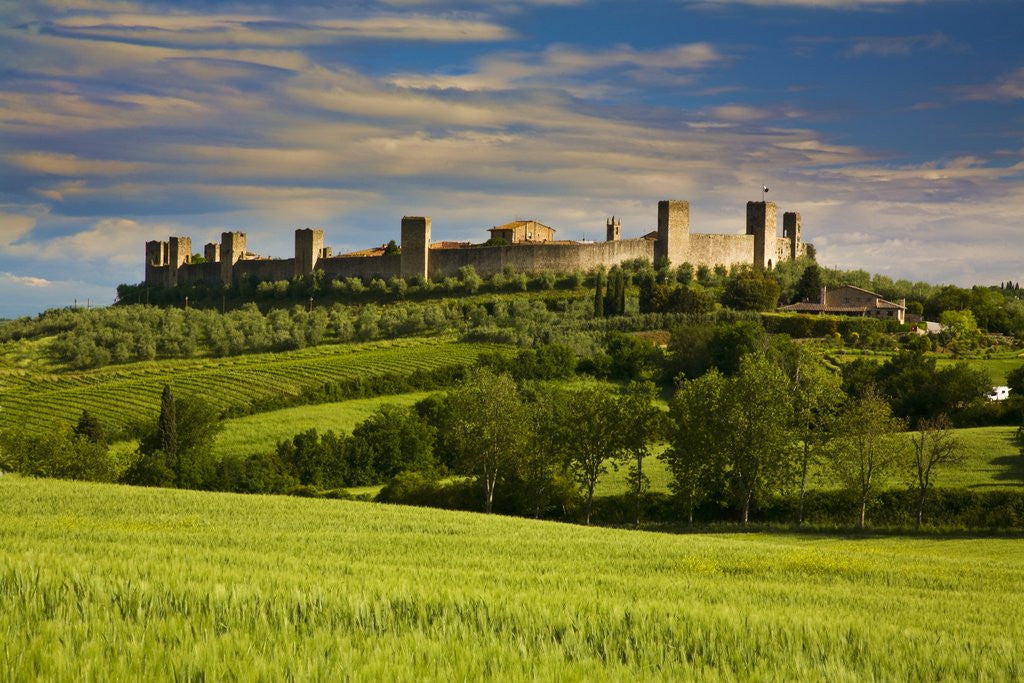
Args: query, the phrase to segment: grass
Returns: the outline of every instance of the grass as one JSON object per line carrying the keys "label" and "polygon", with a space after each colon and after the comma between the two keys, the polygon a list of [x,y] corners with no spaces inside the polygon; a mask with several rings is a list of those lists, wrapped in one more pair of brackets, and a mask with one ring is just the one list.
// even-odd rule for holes
{"label": "grass", "polygon": [[1024,546],[1016,539],[842,537],[772,534],[665,535],[364,503],[130,488],[0,476],[0,661],[0,680],[286,679],[443,680],[805,679],[852,680],[1018,679],[1023,676]]}
{"label": "grass", "polygon": [[[938,470],[936,485],[942,488],[962,488],[972,490],[1024,490],[1024,460],[1013,440],[1016,432],[1016,427],[997,426],[955,430],[957,435],[963,443],[965,456],[964,462]],[[620,466],[617,471],[610,469],[599,481],[595,493],[600,496],[617,495],[627,491],[628,466]],[[667,492],[671,476],[664,462],[655,456],[645,460],[644,470],[651,482],[651,491]],[[910,479],[910,469],[890,481],[890,486],[898,488],[906,486]],[[812,479],[811,487],[828,486],[817,473]],[[655,454],[662,452],[666,446],[658,445],[652,449]]]}
{"label": "grass", "polygon": [[[972,368],[984,370],[988,375],[993,386],[999,386],[1006,385],[1008,373],[1024,364],[1024,355],[1017,351],[1005,351],[995,353],[990,357],[955,358],[946,354],[928,354],[937,359],[937,364],[939,368],[961,362],[967,362]],[[886,351],[860,351],[853,349],[843,349],[839,350],[829,350],[825,352],[844,364],[859,358],[867,358],[872,359],[879,363],[883,363],[893,356],[896,352]]]}
{"label": "grass", "polygon": [[435,392],[413,392],[407,393],[316,405],[301,406],[266,412],[226,421],[224,429],[217,437],[214,447],[214,454],[219,458],[231,456],[245,456],[258,452],[272,451],[278,442],[292,438],[296,434],[309,429],[316,429],[322,433],[330,429],[337,433],[350,432],[358,424],[375,412],[381,405],[388,404],[410,406]]}
{"label": "grass", "polygon": [[135,421],[151,419],[158,413],[160,392],[166,383],[177,393],[202,396],[219,408],[246,407],[255,401],[293,397],[332,381],[383,376],[471,363],[482,352],[503,347],[494,344],[460,343],[449,337],[432,337],[325,346],[289,352],[252,354],[214,359],[164,360],[103,367],[90,371],[47,373],[0,366],[0,428],[18,425],[41,430],[74,423],[85,408],[101,419],[108,429],[118,430]]}

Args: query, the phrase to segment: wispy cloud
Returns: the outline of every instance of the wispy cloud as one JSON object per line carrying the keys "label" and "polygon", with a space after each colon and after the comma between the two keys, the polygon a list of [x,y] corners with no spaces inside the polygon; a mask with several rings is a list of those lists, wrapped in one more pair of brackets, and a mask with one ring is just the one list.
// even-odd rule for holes
{"label": "wispy cloud", "polygon": [[984,84],[969,86],[961,86],[955,90],[962,100],[987,101],[1024,99],[1024,67],[1020,67],[989,82]]}
{"label": "wispy cloud", "polygon": [[7,284],[11,284],[24,287],[30,287],[37,288],[50,287],[53,283],[49,280],[44,278],[31,276],[21,276],[6,272],[0,272],[0,285]]}
{"label": "wispy cloud", "polygon": [[906,36],[869,36],[854,38],[853,43],[846,52],[847,56],[855,57],[870,56],[885,56],[906,55],[914,52],[932,50],[943,48],[960,51],[964,49],[947,36],[941,33]]}
{"label": "wispy cloud", "polygon": [[287,47],[291,49],[302,46],[321,45],[352,39],[409,40],[421,42],[484,42],[508,40],[516,35],[507,27],[482,19],[411,14],[381,14],[356,18],[322,19],[303,21],[295,19],[285,20],[267,15],[245,14],[111,14],[78,14],[28,26],[33,31],[64,36],[170,46],[227,46],[232,49],[247,47]]}

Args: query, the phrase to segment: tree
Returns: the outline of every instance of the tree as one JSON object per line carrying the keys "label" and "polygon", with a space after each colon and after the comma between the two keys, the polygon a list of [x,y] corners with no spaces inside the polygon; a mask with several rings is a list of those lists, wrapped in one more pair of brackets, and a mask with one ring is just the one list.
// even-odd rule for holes
{"label": "tree", "polygon": [[744,525],[748,523],[751,506],[756,497],[768,489],[785,487],[794,478],[793,437],[793,412],[789,381],[779,366],[760,352],[742,357],[736,377],[728,378],[713,370],[701,378],[684,383],[673,402],[671,412],[674,426],[671,432],[670,448],[665,458],[674,476],[673,489],[687,501],[691,512],[696,502],[703,498],[717,480],[726,484],[739,511]]}
{"label": "tree", "polygon": [[798,513],[798,525],[803,523],[807,479],[811,465],[818,461],[831,436],[831,424],[846,397],[841,388],[839,377],[806,352],[800,352],[797,357],[795,366],[791,374],[795,436],[801,445],[799,464],[800,474]]}
{"label": "tree", "polygon": [[916,479],[915,483],[918,493],[916,516],[916,526],[920,529],[923,519],[923,510],[927,494],[934,482],[936,467],[962,462],[964,456],[962,443],[957,437],[947,416],[941,414],[938,418],[922,420],[918,426],[918,432],[912,436],[913,452],[913,462]]}
{"label": "tree", "polygon": [[168,486],[182,488],[205,488],[216,476],[216,466],[212,452],[214,439],[222,426],[218,413],[209,403],[198,397],[174,397],[169,386],[165,385],[161,398],[161,410],[156,422],[140,442],[138,460],[124,475],[126,483],[154,486]]}
{"label": "tree", "polygon": [[821,295],[821,291],[824,286],[820,268],[816,263],[811,263],[805,269],[801,276],[796,288],[796,301],[817,301]]}
{"label": "tree", "polygon": [[904,456],[908,443],[902,433],[905,426],[903,421],[893,416],[889,404],[870,388],[864,396],[852,402],[836,419],[835,436],[831,443],[827,461],[828,467],[835,479],[853,496],[859,507],[859,528],[865,528],[867,506],[876,491],[883,486]]}
{"label": "tree", "polygon": [[744,269],[731,277],[726,281],[722,299],[722,305],[738,310],[770,311],[776,309],[781,291],[779,284],[774,278],[761,270],[753,269]]}
{"label": "tree", "polygon": [[695,508],[714,490],[721,487],[717,485],[724,470],[722,441],[718,438],[728,381],[718,370],[713,369],[697,378],[683,382],[670,404],[668,431],[669,447],[659,456],[667,465],[672,475],[670,489],[685,506],[689,525],[693,524]]}
{"label": "tree", "polygon": [[767,335],[761,324],[751,321],[741,321],[717,326],[708,345],[708,350],[713,364],[726,375],[733,375],[739,370],[741,358],[745,355],[766,350],[768,342]]}
{"label": "tree", "polygon": [[973,342],[979,331],[977,322],[974,313],[970,310],[946,310],[939,316],[939,321],[947,335],[955,342]]}
{"label": "tree", "polygon": [[23,428],[11,428],[0,433],[0,470],[12,470],[29,476],[94,481],[112,481],[116,475],[114,463],[109,456],[106,444],[93,442],[66,429],[53,429],[38,433],[31,433]]}
{"label": "tree", "polygon": [[1007,373],[1007,385],[1012,393],[1012,395],[1020,396],[1024,396],[1024,363],[1016,368]]}
{"label": "tree", "polygon": [[721,433],[730,484],[741,512],[741,520],[744,526],[748,523],[750,507],[756,496],[768,489],[785,487],[793,478],[793,411],[788,380],[780,367],[760,352],[742,357],[737,375],[729,383],[725,397]]}
{"label": "tree", "polygon": [[93,443],[106,443],[106,435],[105,430],[101,422],[87,410],[83,410],[81,415],[72,432],[76,435],[82,437]]}
{"label": "tree", "polygon": [[433,471],[437,465],[433,453],[435,430],[410,408],[385,404],[369,417],[354,428],[346,450],[351,454],[358,454],[355,459],[368,461],[377,481],[385,481],[404,471]]}
{"label": "tree", "polygon": [[447,401],[451,419],[449,441],[458,467],[463,472],[477,476],[484,489],[486,513],[492,512],[495,488],[500,476],[515,469],[525,452],[530,440],[528,416],[515,383],[509,375],[496,375],[486,368],[474,368],[467,375],[465,381],[450,391]]}
{"label": "tree", "polygon": [[622,429],[623,423],[618,403],[606,388],[600,386],[589,386],[583,389],[572,392],[572,397],[565,414],[568,425],[572,425],[572,441],[569,448],[568,461],[569,470],[585,494],[585,519],[588,526],[591,520],[594,491],[600,476],[607,471],[607,464],[616,460],[624,446]]}
{"label": "tree", "polygon": [[158,447],[172,463],[176,460],[178,451],[177,426],[174,398],[170,386],[165,384],[161,396],[161,406],[157,424],[157,435]]}
{"label": "tree", "polygon": [[604,317],[604,295],[603,293],[604,277],[603,273],[599,271],[595,275],[595,295],[593,309],[593,316],[596,318]]}
{"label": "tree", "polygon": [[695,325],[681,324],[671,329],[668,347],[668,363],[670,379],[674,379],[681,375],[688,379],[694,379],[706,373],[713,364],[710,348],[711,342],[715,333],[715,328],[711,325]]}
{"label": "tree", "polygon": [[619,399],[619,413],[622,417],[622,442],[623,452],[629,462],[628,483],[635,507],[635,527],[639,529],[643,502],[650,485],[649,479],[643,471],[643,464],[646,457],[650,455],[649,445],[652,440],[658,439],[663,432],[664,414],[654,403],[657,388],[651,381],[636,382],[629,383],[624,393]]}
{"label": "tree", "polygon": [[517,472],[519,476],[521,488],[522,508],[528,511],[536,518],[560,496],[564,497],[565,491],[572,486],[565,472],[566,451],[571,439],[572,427],[565,417],[567,402],[567,392],[541,389],[530,410],[532,442],[518,464]]}

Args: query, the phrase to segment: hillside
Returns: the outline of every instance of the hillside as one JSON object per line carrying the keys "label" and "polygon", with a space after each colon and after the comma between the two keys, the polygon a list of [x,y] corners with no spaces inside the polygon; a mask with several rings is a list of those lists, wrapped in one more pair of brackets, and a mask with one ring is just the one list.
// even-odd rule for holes
{"label": "hillside", "polygon": [[1024,548],[1017,539],[846,538],[761,534],[660,535],[364,503],[187,492],[25,479],[7,475],[0,479],[0,631],[8,634],[0,651],[0,675],[6,679],[297,678],[499,679],[756,678],[902,679],[1017,678],[1022,674]]}
{"label": "hillside", "polygon": [[257,401],[281,402],[296,398],[305,391],[316,390],[330,382],[363,381],[388,376],[407,376],[416,371],[427,371],[470,364],[480,352],[499,348],[492,344],[457,343],[451,336],[330,345],[287,352],[251,354],[221,358],[152,361],[108,366],[89,371],[43,373],[36,371],[0,367],[0,381],[4,386],[0,428],[19,424],[45,430],[56,424],[73,425],[83,409],[87,409],[114,430],[121,429],[135,421],[155,419],[158,412],[160,392],[165,383],[184,394],[204,397],[219,409],[246,409]]}

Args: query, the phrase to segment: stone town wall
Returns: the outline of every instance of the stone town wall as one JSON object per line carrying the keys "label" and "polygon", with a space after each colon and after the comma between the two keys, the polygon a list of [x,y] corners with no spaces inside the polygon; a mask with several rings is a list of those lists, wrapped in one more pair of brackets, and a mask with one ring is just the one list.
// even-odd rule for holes
{"label": "stone town wall", "polygon": [[334,279],[356,277],[366,280],[377,278],[385,280],[400,273],[400,255],[383,255],[379,256],[347,257],[343,256],[320,259],[316,268],[323,270],[327,279]]}
{"label": "stone town wall", "polygon": [[754,235],[738,235],[691,233],[689,237],[689,247],[686,261],[695,267],[705,265],[712,268],[718,265],[729,267],[742,264],[749,265],[753,264],[754,250]]}
{"label": "stone town wall", "polygon": [[520,272],[569,271],[577,270],[586,271],[601,265],[610,266],[638,258],[653,260],[655,241],[639,238],[607,242],[568,244],[519,244],[503,246],[448,249],[431,249],[429,257],[429,272],[431,276],[456,276],[460,267],[472,265],[479,275],[487,276],[510,268]]}
{"label": "stone town wall", "polygon": [[249,280],[270,281],[290,280],[294,277],[295,261],[294,257],[289,259],[267,259],[239,260],[232,267],[233,280],[236,282],[243,277],[248,276]]}

